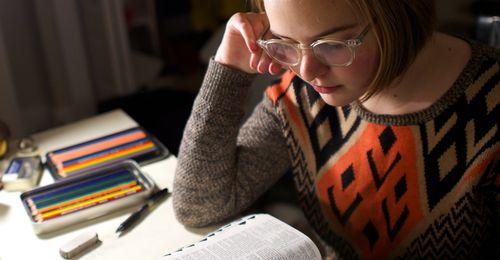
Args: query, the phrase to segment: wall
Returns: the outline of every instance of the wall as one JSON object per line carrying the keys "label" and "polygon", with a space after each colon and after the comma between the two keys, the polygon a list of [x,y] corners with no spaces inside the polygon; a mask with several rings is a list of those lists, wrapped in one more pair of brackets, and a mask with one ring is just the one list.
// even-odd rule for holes
{"label": "wall", "polygon": [[468,37],[474,37],[474,34],[476,18],[472,12],[471,6],[477,0],[436,0],[436,4],[439,28],[442,31]]}
{"label": "wall", "polygon": [[136,91],[131,71],[130,54],[121,6],[121,0],[46,0],[42,1],[28,0],[0,0],[0,120],[6,121],[16,138],[92,115],[96,113],[98,100],[127,94]]}
{"label": "wall", "polygon": [[[0,100],[2,103],[7,102],[13,102],[10,106],[17,106],[6,108],[10,115],[15,115],[14,111],[19,107],[23,107],[23,118],[31,123],[34,129],[41,126],[48,112],[46,106],[44,106],[44,101],[50,98],[44,90],[43,86],[47,85],[46,71],[42,68],[43,60],[41,53],[41,47],[38,43],[40,42],[36,26],[35,14],[30,1],[26,0],[12,1],[0,0],[0,20],[4,50],[6,54],[1,57],[4,68],[8,71],[3,71],[4,74],[9,74],[10,86],[5,85],[1,88],[10,88],[12,94],[8,97],[2,96]],[[16,127],[19,131],[20,124]]]}

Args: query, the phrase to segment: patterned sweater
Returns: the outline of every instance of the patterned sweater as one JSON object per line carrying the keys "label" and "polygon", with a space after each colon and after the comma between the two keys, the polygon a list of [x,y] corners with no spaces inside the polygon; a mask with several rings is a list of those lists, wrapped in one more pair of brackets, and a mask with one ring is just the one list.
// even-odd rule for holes
{"label": "patterned sweater", "polygon": [[201,226],[224,220],[244,210],[269,188],[289,169],[293,171],[295,184],[304,213],[314,230],[337,256],[348,259],[413,258],[475,258],[498,254],[498,210],[500,202],[500,129],[500,51],[472,42],[472,57],[451,89],[430,107],[417,113],[402,115],[375,115],[355,103],[344,107],[328,106],[311,87],[291,72],[286,72],[279,81],[268,88],[264,98],[247,121],[240,127],[243,116],[243,104],[252,76],[221,65],[211,61],[203,84],[187,124],[180,149],[174,184],[174,207],[179,220],[189,226]]}

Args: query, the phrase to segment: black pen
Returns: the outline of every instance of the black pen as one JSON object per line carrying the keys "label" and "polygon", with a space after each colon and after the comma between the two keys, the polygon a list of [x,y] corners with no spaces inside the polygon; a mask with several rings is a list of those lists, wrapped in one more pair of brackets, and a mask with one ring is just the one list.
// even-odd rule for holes
{"label": "black pen", "polygon": [[167,187],[163,189],[156,192],[148,198],[148,200],[140,209],[136,211],[131,215],[123,222],[120,225],[117,229],[115,233],[119,233],[121,234],[129,230],[139,219],[150,211],[155,205],[169,194],[169,191]]}

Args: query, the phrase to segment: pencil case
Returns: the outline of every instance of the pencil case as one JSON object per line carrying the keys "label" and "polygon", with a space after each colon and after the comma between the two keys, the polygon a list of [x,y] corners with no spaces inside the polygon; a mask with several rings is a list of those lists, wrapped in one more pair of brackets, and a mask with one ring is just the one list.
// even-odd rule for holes
{"label": "pencil case", "polygon": [[128,160],[113,165],[101,168],[93,172],[88,172],[71,177],[65,178],[51,184],[22,193],[20,197],[36,234],[40,234],[60,229],[73,224],[103,216],[117,210],[144,202],[154,189],[154,184],[152,180],[142,173],[137,162]]}
{"label": "pencil case", "polygon": [[140,127],[136,127],[77,144],[46,153],[46,164],[49,171],[55,180],[80,174],[89,171],[93,171],[99,168],[117,163],[121,161],[132,159],[141,165],[144,165],[165,158],[169,155],[168,149],[152,135]]}

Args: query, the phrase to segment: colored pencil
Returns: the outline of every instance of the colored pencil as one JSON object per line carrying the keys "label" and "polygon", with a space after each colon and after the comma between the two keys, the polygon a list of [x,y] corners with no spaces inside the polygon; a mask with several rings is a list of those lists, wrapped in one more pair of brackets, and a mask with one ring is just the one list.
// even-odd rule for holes
{"label": "colored pencil", "polygon": [[68,173],[67,176],[71,176],[79,174],[83,172],[86,172],[98,169],[102,167],[115,164],[115,163],[127,160],[127,159],[136,158],[142,155],[147,154],[156,149],[152,149],[150,150],[146,150],[138,153],[132,154],[114,159],[115,160],[109,160],[100,164],[94,165],[90,167],[81,169],[79,170]]}
{"label": "colored pencil", "polygon": [[53,152],[49,155],[52,160],[61,162],[85,155],[91,153],[111,147],[146,137],[146,134],[142,130],[136,129],[134,130],[115,134],[77,145]]}
{"label": "colored pencil", "polygon": [[69,160],[63,161],[62,164],[65,167],[80,163],[103,156],[104,155],[132,147],[136,147],[141,145],[147,142],[150,142],[150,139],[146,138],[142,138],[137,140],[116,146],[93,153],[92,153],[79,157]]}
{"label": "colored pencil", "polygon": [[121,198],[126,196],[132,194],[142,191],[143,187],[140,185],[135,185],[135,186],[117,191],[109,194],[81,202],[64,207],[60,208],[34,216],[34,219],[38,222],[44,221],[48,219],[60,216],[69,214],[76,211],[87,208]]}
{"label": "colored pencil", "polygon": [[123,177],[127,176],[128,177],[133,177],[133,175],[130,171],[121,169],[123,170],[118,170],[108,173],[102,175],[98,174],[82,181],[71,184],[66,185],[33,195],[32,197],[35,201],[41,198],[54,196],[54,194],[59,194],[63,193],[67,191],[76,189],[80,187],[85,187],[90,185],[94,185],[95,183],[102,182],[115,178]]}
{"label": "colored pencil", "polygon": [[146,143],[139,146],[116,151],[117,152],[111,152],[105,155],[95,159],[78,164],[69,166],[70,167],[63,167],[64,172],[62,171],[59,173],[63,175],[64,173],[68,174],[74,171],[79,170],[83,168],[86,168],[92,165],[100,164],[109,160],[112,160],[120,157],[124,157],[141,151],[142,150],[144,150],[154,148],[154,144],[150,141],[146,142]]}
{"label": "colored pencil", "polygon": [[90,171],[113,163],[135,158],[140,158],[146,154],[153,153],[159,149],[156,144],[152,141],[142,129],[138,128],[134,128],[90,141],[52,152],[47,155],[50,162],[53,166],[53,173],[61,177],[65,177],[79,174],[85,171]]}
{"label": "colored pencil", "polygon": [[65,203],[76,200],[80,200],[89,196],[93,196],[97,194],[101,194],[107,191],[118,188],[118,187],[129,186],[132,184],[138,184],[134,179],[127,179],[129,180],[118,181],[120,182],[109,183],[109,182],[103,185],[89,187],[84,190],[79,190],[66,194],[61,194],[47,199],[43,201],[31,201],[36,208],[40,209],[53,206],[54,205],[58,205],[62,203]]}

